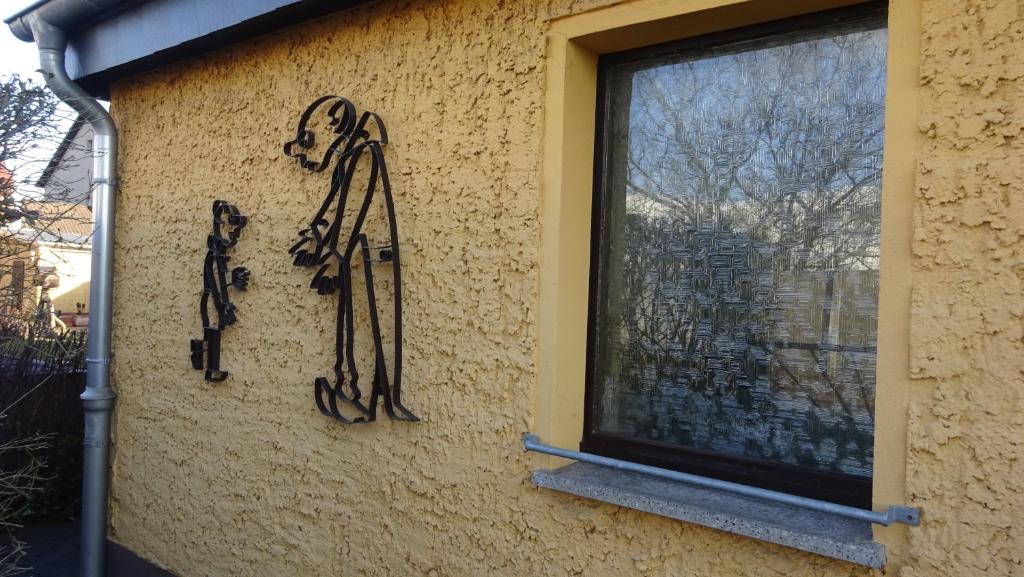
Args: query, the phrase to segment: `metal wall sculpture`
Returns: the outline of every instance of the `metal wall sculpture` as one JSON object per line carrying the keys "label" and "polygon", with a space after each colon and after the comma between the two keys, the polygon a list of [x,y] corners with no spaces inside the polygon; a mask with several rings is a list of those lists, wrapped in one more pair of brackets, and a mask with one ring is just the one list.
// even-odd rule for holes
{"label": "metal wall sculpture", "polygon": [[[329,95],[315,100],[302,114],[293,140],[284,145],[284,154],[297,160],[301,168],[312,173],[323,172],[335,161],[327,196],[289,251],[295,266],[317,268],[310,286],[320,295],[340,294],[336,317],[334,383],[323,377],[315,378],[314,399],[320,412],[345,424],[372,422],[376,419],[377,403],[382,400],[385,413],[392,419],[417,422],[419,418],[401,404],[402,344],[402,302],[400,254],[395,209],[383,149],[388,140],[384,123],[378,115],[368,111],[358,114],[354,105],[345,98]],[[363,403],[354,348],[355,336],[352,259],[358,249],[361,258],[373,343],[374,365],[369,401]],[[374,263],[390,263],[392,268],[393,320],[393,369],[389,376],[373,267]],[[363,229],[374,199],[382,199],[388,228],[388,244],[372,248]],[[318,159],[312,157],[316,141],[313,126],[324,124],[330,132],[330,142]],[[349,202],[357,212],[346,234],[341,231]],[[341,402],[351,404],[360,414],[353,418],[346,417],[339,408]],[[352,197],[349,193],[361,163],[365,169],[359,172],[360,196]]]}
{"label": "metal wall sculpture", "polygon": [[[225,201],[218,200],[213,203],[213,229],[207,240],[207,249],[203,270],[203,291],[200,301],[200,310],[203,326],[203,339],[191,339],[191,361],[194,369],[203,370],[205,365],[205,380],[219,383],[228,377],[228,372],[220,369],[221,331],[237,321],[236,308],[229,298],[229,286],[241,291],[247,288],[250,272],[244,267],[236,267],[230,270],[230,282],[228,282],[228,249],[236,245],[242,230],[247,225],[247,217],[241,215],[235,206]],[[211,298],[216,315],[216,324],[211,322],[210,307]]]}

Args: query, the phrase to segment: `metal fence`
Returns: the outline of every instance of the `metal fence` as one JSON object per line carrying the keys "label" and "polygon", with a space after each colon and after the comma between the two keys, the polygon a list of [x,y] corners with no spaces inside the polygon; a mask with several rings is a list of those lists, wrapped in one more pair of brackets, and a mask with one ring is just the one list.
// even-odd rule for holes
{"label": "metal fence", "polygon": [[20,503],[17,508],[22,518],[59,517],[65,518],[78,514],[82,460],[83,413],[80,398],[85,382],[85,356],[86,332],[69,332],[62,335],[49,332],[36,333],[20,329],[6,330],[0,326],[0,442],[42,437],[46,447],[30,452],[6,452],[0,455],[0,470],[17,470],[30,460],[42,461],[44,465],[40,471],[39,490],[32,493],[25,503]]}
{"label": "metal fence", "polygon": [[[0,379],[8,380],[58,374],[72,374],[84,372],[85,348],[87,333],[78,331],[70,331],[63,334],[49,333],[35,333],[30,331],[26,334],[19,330],[0,328]],[[0,411],[6,405],[0,403]]]}

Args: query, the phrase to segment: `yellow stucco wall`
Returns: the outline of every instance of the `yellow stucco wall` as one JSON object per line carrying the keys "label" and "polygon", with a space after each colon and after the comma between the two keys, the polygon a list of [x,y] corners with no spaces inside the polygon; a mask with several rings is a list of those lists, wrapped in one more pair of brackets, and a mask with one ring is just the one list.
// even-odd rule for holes
{"label": "yellow stucco wall", "polygon": [[[380,1],[121,83],[113,89],[112,110],[123,134],[117,228],[114,385],[118,396],[111,504],[112,538],[182,577],[326,575],[867,575],[868,569],[720,532],[533,488],[528,473],[542,461],[521,452],[521,434],[537,426],[539,304],[546,37],[551,19],[589,11],[607,1]],[[906,455],[907,501],[924,509],[924,525],[907,531],[907,546],[890,555],[892,573],[906,577],[1019,574],[1024,541],[1011,516],[1024,507],[1022,423],[1024,172],[1021,129],[1024,125],[1024,4],[1014,0],[925,0],[920,28],[919,126],[908,161],[918,166],[913,205],[913,300],[909,309],[910,405]],[[339,93],[384,116],[391,138],[388,151],[404,249],[407,402],[424,421],[345,428],[318,414],[311,400],[311,382],[332,364],[333,302],[308,290],[309,271],[293,267],[285,250],[323,197],[327,176],[307,176],[280,153],[306,103],[322,93]],[[188,364],[188,339],[200,334],[197,308],[210,205],[217,197],[237,203],[251,219],[233,256],[253,271],[250,290],[237,296],[240,322],[226,331],[222,365],[233,374],[227,382],[209,386]]]}
{"label": "yellow stucco wall", "polygon": [[[50,289],[49,293],[54,309],[66,313],[76,313],[76,303],[84,303],[88,311],[91,265],[91,253],[89,248],[75,245],[36,242],[32,243],[24,242],[9,238],[0,239],[0,268],[3,272],[3,277],[0,281],[0,293],[5,299],[0,306],[10,306],[9,302],[12,297],[11,276],[14,260],[22,260],[25,264],[21,318],[28,319],[35,313],[40,297],[40,288],[33,284],[39,267],[52,267],[59,277],[59,286]],[[11,314],[9,310],[4,309],[3,314]]]}
{"label": "yellow stucco wall", "polygon": [[59,310],[65,313],[75,313],[77,309],[77,303],[82,303],[88,312],[91,266],[91,253],[88,247],[67,246],[61,245],[46,244],[39,247],[38,252],[38,266],[53,266],[60,278],[59,286],[50,290],[50,296],[55,310]]}
{"label": "yellow stucco wall", "polygon": [[911,388],[907,491],[928,514],[926,526],[909,533],[914,566],[906,575],[1024,575],[1024,529],[1021,522],[1024,509],[1024,249],[1024,59],[1024,3],[1017,0],[929,0],[923,13],[920,134],[914,217],[914,269],[911,326]]}
{"label": "yellow stucco wall", "polygon": [[[11,318],[24,319],[31,318],[39,299],[38,289],[32,286],[33,277],[36,273],[35,265],[38,252],[38,246],[17,239],[10,236],[0,235],[0,317],[5,322]],[[13,282],[13,272],[15,264],[19,260],[23,261],[24,270],[23,279],[20,286],[15,286]],[[19,295],[21,307],[17,306]]]}

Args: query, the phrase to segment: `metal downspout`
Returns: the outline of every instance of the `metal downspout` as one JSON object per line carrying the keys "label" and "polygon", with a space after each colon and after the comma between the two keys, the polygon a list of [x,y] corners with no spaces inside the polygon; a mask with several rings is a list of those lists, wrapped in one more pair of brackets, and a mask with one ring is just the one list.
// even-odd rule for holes
{"label": "metal downspout", "polygon": [[95,132],[92,185],[94,223],[92,243],[90,299],[90,316],[86,362],[86,388],[81,396],[84,409],[83,475],[81,531],[81,576],[86,577],[103,577],[105,573],[107,510],[107,492],[109,477],[110,422],[115,395],[109,384],[111,342],[114,206],[118,143],[117,129],[108,111],[70,79],[65,68],[65,51],[67,40],[65,31],[37,18],[30,17],[29,25],[39,50],[41,70],[50,89],[91,124]]}

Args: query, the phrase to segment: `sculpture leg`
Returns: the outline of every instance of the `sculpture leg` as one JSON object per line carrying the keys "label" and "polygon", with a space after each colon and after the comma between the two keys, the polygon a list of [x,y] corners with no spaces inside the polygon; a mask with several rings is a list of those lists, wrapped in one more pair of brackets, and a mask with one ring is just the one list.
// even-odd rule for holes
{"label": "sculpture leg", "polygon": [[364,262],[364,273],[374,346],[375,364],[373,391],[371,398],[371,405],[375,402],[377,395],[383,397],[385,411],[390,418],[398,420],[415,421],[420,419],[403,407],[397,407],[394,402],[385,359],[372,268],[372,261],[367,238],[365,234],[359,234],[358,238]]}
{"label": "sculpture leg", "polygon": [[[362,416],[350,419],[343,414],[339,407],[339,401],[351,403],[364,414],[368,414],[366,409],[359,401],[361,393],[358,387],[358,374],[352,358],[353,346],[352,340],[353,334],[352,308],[349,267],[342,265],[338,278],[340,293],[336,320],[335,359],[334,370],[336,383],[332,386],[326,377],[317,377],[314,382],[314,400],[319,411],[326,416],[330,416],[342,424],[354,424],[363,423],[373,420],[372,415],[368,418]],[[346,396],[343,389],[346,380],[343,366],[348,365],[351,396]]]}

